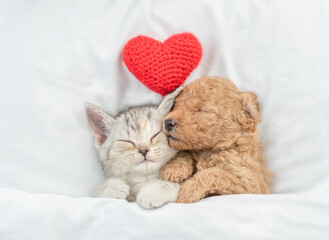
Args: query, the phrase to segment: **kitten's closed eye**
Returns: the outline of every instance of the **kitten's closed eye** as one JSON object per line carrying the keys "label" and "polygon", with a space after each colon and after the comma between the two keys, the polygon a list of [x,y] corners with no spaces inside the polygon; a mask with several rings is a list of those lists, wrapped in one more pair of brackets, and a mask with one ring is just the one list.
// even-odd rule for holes
{"label": "kitten's closed eye", "polygon": [[135,143],[129,140],[116,140],[119,142],[123,142],[132,144],[134,147],[136,146]]}
{"label": "kitten's closed eye", "polygon": [[151,139],[151,143],[162,131],[160,130],[159,132],[154,135]]}

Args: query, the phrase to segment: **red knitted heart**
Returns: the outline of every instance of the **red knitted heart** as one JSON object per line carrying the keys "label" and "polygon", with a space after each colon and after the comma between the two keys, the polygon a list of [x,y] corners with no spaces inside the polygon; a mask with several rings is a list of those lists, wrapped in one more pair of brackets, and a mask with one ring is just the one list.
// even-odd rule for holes
{"label": "red knitted heart", "polygon": [[138,36],[128,41],[123,50],[123,60],[130,72],[146,86],[153,91],[158,93],[164,95],[182,85],[191,72],[197,67],[201,59],[202,53],[202,48],[200,43],[194,35],[190,33],[183,33],[174,35],[167,39],[164,43],[145,36]]}

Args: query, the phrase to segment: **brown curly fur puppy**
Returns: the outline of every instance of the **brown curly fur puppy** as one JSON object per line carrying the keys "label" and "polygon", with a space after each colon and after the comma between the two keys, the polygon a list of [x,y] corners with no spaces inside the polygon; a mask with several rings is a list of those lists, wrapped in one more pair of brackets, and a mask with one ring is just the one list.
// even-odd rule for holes
{"label": "brown curly fur puppy", "polygon": [[260,121],[257,98],[253,92],[242,92],[230,81],[217,77],[205,77],[188,84],[176,99],[173,109],[163,120],[163,131],[168,135],[170,147],[177,149],[189,151],[182,151],[163,168],[161,174],[165,180],[181,183],[186,180],[183,184],[177,202],[184,203],[189,203],[197,201],[205,197],[215,195],[252,193],[257,194],[270,193],[269,186],[269,172],[264,164],[261,152],[261,145],[258,138],[258,130],[257,125]]}

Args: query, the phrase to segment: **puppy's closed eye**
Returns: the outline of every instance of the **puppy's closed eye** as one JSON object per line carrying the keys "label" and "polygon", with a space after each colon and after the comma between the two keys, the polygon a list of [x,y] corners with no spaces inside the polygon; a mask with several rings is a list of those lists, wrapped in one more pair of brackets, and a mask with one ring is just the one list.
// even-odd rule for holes
{"label": "puppy's closed eye", "polygon": [[204,112],[209,113],[213,112],[213,109],[205,107],[200,107],[202,108],[197,109],[197,112]]}

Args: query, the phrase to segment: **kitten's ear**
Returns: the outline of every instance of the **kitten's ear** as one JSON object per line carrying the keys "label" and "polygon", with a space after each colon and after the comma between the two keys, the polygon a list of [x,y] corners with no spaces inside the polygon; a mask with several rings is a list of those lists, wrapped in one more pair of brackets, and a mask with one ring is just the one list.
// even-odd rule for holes
{"label": "kitten's ear", "polygon": [[91,131],[96,139],[96,143],[99,145],[103,144],[107,138],[110,132],[112,126],[115,120],[115,119],[103,111],[102,109],[95,105],[88,103],[85,108],[88,121]]}
{"label": "kitten's ear", "polygon": [[163,116],[167,114],[171,109],[174,104],[174,102],[176,98],[184,88],[185,87],[181,86],[180,87],[168,94],[167,94],[159,105],[158,108],[158,110]]}

